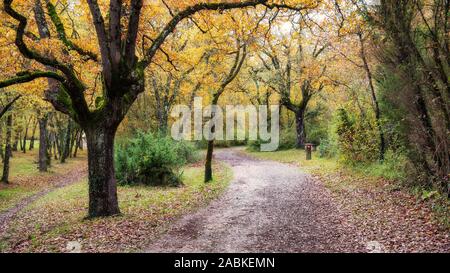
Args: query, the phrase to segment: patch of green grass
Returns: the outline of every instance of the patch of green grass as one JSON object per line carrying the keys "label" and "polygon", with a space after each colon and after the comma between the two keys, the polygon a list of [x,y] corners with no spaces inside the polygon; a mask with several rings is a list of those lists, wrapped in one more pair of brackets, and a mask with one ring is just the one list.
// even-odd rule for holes
{"label": "patch of green grass", "polygon": [[29,196],[30,196],[36,192],[35,190],[27,189],[28,188],[19,187],[9,188],[5,187],[5,188],[0,189],[0,213],[10,208],[16,203],[20,201],[20,200]]}
{"label": "patch of green grass", "polygon": [[298,164],[303,170],[311,172],[325,172],[334,171],[339,168],[339,164],[333,159],[325,158],[321,158],[318,156],[318,152],[313,152],[312,160],[306,160],[306,152],[303,150],[291,149],[293,150],[288,150],[273,152],[250,152],[246,151],[245,153],[260,159],[269,160],[285,163],[294,164]]}
{"label": "patch of green grass", "polygon": [[[14,152],[10,162],[10,173],[9,180],[10,184],[6,184],[0,183],[0,212],[4,211],[12,207],[23,199],[32,195],[39,191],[52,186],[52,183],[57,183],[57,179],[51,183],[49,182],[54,176],[63,175],[68,172],[85,164],[86,156],[85,152],[81,152],[79,157],[70,159],[65,164],[61,164],[57,161],[52,161],[52,164],[47,173],[40,173],[37,167],[37,163],[39,144],[37,141],[34,150],[30,151],[28,149],[25,154],[19,151],[18,152]],[[3,166],[0,162],[0,169],[3,170]]]}
{"label": "patch of green grass", "polygon": [[304,150],[292,149],[294,150],[290,150],[264,153],[260,152],[245,152],[257,158],[276,161],[285,163],[298,164],[304,170],[311,173],[320,174],[325,174],[337,171],[344,171],[349,172],[358,177],[365,176],[363,177],[382,178],[393,181],[403,181],[406,177],[403,167],[405,159],[400,157],[388,156],[386,160],[383,164],[377,162],[370,164],[360,164],[352,166],[340,163],[338,159],[334,158],[320,158],[318,152],[313,152],[312,160],[306,161],[306,154]]}
{"label": "patch of green grass", "polygon": [[66,242],[81,239],[84,251],[90,252],[107,251],[134,251],[146,246],[150,240],[165,229],[171,221],[183,214],[205,205],[224,191],[232,178],[231,168],[221,164],[215,166],[215,180],[207,184],[203,183],[203,167],[193,166],[185,167],[182,175],[183,186],[175,188],[139,186],[118,186],[118,195],[121,215],[114,217],[91,219],[85,219],[88,206],[88,189],[86,180],[68,186],[54,191],[41,198],[32,204],[17,218],[9,232],[8,247],[14,246],[17,241],[26,241],[22,246],[10,249],[8,251],[28,252],[55,251],[64,251]]}

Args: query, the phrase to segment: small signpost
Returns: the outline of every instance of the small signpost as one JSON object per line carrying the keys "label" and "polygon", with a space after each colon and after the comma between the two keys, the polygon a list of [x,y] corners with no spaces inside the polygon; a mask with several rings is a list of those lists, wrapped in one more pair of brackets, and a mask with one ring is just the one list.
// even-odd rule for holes
{"label": "small signpost", "polygon": [[307,161],[312,160],[312,152],[314,148],[314,144],[308,143],[306,145],[305,143],[306,159]]}

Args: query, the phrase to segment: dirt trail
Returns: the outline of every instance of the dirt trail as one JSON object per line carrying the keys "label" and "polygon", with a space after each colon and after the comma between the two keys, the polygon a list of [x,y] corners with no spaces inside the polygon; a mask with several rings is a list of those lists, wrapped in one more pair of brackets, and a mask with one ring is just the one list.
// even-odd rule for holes
{"label": "dirt trail", "polygon": [[58,181],[53,183],[50,180],[49,183],[52,186],[36,193],[23,199],[19,202],[13,207],[7,210],[0,213],[0,236],[5,231],[6,231],[10,222],[19,212],[32,203],[41,197],[55,190],[79,181],[87,176],[87,167],[84,165],[75,168],[71,170],[63,175],[58,175],[51,178],[51,180]]}
{"label": "dirt trail", "polygon": [[347,221],[348,217],[341,212],[326,189],[307,174],[303,173],[295,166],[268,161],[261,161],[249,158],[232,149],[217,151],[216,158],[231,165],[234,173],[234,179],[228,190],[222,197],[195,213],[184,216],[165,234],[150,245],[146,251],[154,252],[271,252],[365,252],[367,242],[355,235],[354,228]]}

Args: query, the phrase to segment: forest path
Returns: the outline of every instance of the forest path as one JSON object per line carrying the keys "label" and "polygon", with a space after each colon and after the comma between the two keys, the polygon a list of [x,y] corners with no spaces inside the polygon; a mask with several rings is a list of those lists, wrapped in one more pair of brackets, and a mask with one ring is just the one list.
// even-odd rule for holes
{"label": "forest path", "polygon": [[35,193],[30,196],[24,198],[12,207],[0,213],[0,235],[7,230],[9,224],[19,212],[38,199],[55,190],[69,185],[77,182],[87,176],[87,168],[86,164],[81,165],[76,168],[69,170],[66,174],[52,176],[49,182],[51,186]]}
{"label": "forest path", "polygon": [[327,189],[307,174],[303,173],[296,166],[269,161],[258,160],[242,155],[237,149],[222,149],[214,153],[216,159],[231,165],[234,175],[233,181],[225,193],[218,199],[205,208],[183,217],[171,227],[169,231],[156,240],[147,248],[145,252],[180,252],[184,253],[199,252],[243,252],[362,252],[366,249],[363,242],[355,236],[354,228],[347,221],[348,217],[340,211]]}

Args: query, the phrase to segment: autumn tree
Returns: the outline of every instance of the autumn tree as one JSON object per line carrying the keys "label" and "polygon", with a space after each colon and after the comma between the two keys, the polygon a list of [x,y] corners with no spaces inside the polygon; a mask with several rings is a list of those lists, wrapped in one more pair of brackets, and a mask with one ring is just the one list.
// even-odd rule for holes
{"label": "autumn tree", "polygon": [[[59,41],[52,46],[60,44],[63,49],[63,55],[50,53],[54,48],[46,48],[39,50],[33,47],[26,35],[29,17],[23,15],[25,3],[11,0],[3,0],[3,11],[14,20],[16,31],[14,43],[22,55],[40,65],[41,68],[18,72],[16,77],[0,82],[0,88],[31,81],[41,78],[49,78],[58,82],[58,92],[47,98],[57,110],[68,115],[81,126],[87,137],[89,176],[89,216],[93,217],[114,215],[120,213],[117,198],[117,188],[114,170],[114,140],[117,129],[129,109],[140,93],[144,91],[145,70],[170,34],[175,31],[178,24],[185,19],[193,16],[201,11],[212,10],[224,10],[251,7],[263,5],[269,8],[289,8],[301,10],[315,4],[313,1],[299,1],[291,5],[281,2],[270,2],[266,0],[254,0],[222,2],[209,2],[186,5],[179,3],[180,8],[153,38],[150,46],[137,55],[137,42],[140,35],[140,22],[148,19],[152,12],[146,13],[148,7],[143,6],[144,0],[133,0],[128,4],[120,0],[111,0],[108,6],[104,7],[95,0],[89,0],[80,4],[80,13],[85,14],[84,8],[88,9],[95,31],[99,52],[83,48],[67,35],[66,26],[59,15],[52,1],[44,1],[48,14],[47,23],[51,23],[53,31],[52,38]],[[101,74],[101,93],[95,105],[88,104],[85,95],[89,88],[85,82],[91,82],[79,75],[71,61],[71,57],[99,63]],[[104,14],[107,9],[108,13],[106,20]]]}
{"label": "autumn tree", "polygon": [[[289,37],[276,37],[274,34],[268,41],[268,46],[261,49],[259,56],[260,61],[268,76],[260,76],[261,81],[266,84],[280,96],[280,104],[290,111],[295,115],[297,142],[296,144],[297,148],[303,148],[307,139],[305,125],[305,117],[309,104],[313,98],[323,90],[326,86],[326,65],[321,58],[329,44],[320,40],[316,40],[311,44],[306,44],[300,29],[292,28],[289,33]],[[298,27],[302,27],[300,22]]]}

